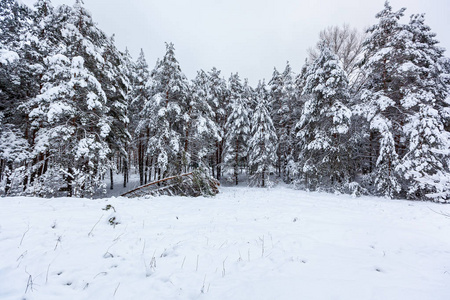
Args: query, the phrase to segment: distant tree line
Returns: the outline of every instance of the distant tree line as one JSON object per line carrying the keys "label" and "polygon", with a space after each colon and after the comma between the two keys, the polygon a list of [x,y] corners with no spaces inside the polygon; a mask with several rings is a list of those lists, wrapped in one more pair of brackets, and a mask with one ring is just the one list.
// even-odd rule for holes
{"label": "distant tree line", "polygon": [[[253,88],[236,73],[225,80],[216,68],[209,71],[200,70],[192,81],[186,79],[175,56],[173,44],[166,44],[166,54],[150,70],[142,50],[135,62],[128,53],[117,50],[113,37],[109,37],[93,22],[92,17],[79,0],[72,6],[53,7],[50,0],[38,0],[32,9],[13,0],[1,0],[0,9],[0,194],[19,195],[92,197],[114,187],[113,173],[124,175],[121,182],[126,188],[130,172],[138,172],[141,184],[200,168],[218,179],[228,179],[237,184],[246,177],[251,185],[265,187],[283,181],[304,189],[446,202],[450,197],[449,141],[450,117],[450,63],[421,14],[412,16],[407,24],[399,23],[405,9],[394,11],[387,1],[377,16],[378,22],[362,34],[346,25],[327,28],[321,32],[319,42],[297,75],[288,64],[282,73],[275,69],[269,83],[262,81]],[[112,179],[107,186],[104,177]]]}

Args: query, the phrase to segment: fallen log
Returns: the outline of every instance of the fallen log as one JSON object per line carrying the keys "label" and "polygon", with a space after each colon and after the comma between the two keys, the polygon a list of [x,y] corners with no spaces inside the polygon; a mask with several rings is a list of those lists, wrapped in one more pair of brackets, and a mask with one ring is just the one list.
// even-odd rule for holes
{"label": "fallen log", "polygon": [[192,197],[203,196],[213,196],[219,192],[218,187],[221,184],[216,180],[206,175],[200,170],[195,170],[195,171],[165,178],[143,185],[121,195],[125,197],[135,197],[151,195],[152,196],[167,195],[194,196]]}

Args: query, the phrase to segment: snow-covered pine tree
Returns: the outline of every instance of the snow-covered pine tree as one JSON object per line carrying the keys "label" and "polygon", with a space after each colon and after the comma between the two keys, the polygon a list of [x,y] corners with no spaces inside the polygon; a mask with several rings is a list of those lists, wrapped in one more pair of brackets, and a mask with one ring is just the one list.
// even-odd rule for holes
{"label": "snow-covered pine tree", "polygon": [[248,104],[248,99],[243,97],[244,90],[238,74],[232,74],[229,80],[230,100],[230,111],[225,128],[226,135],[225,137],[226,141],[224,162],[229,169],[233,172],[232,176],[236,185],[238,184],[239,169],[246,166],[248,151],[248,136],[250,133],[250,126]]}
{"label": "snow-covered pine tree", "polygon": [[[141,119],[142,116],[149,116],[154,114],[153,108],[148,105],[150,97],[148,86],[150,79],[150,74],[143,49],[141,49],[139,56],[133,67],[133,75],[132,96],[129,103],[131,132],[132,132],[134,138],[137,155],[137,162],[141,185],[145,184],[150,179],[149,168],[149,158],[147,154],[147,147],[152,124],[151,122],[154,118]],[[142,131],[139,126],[143,126]]]}
{"label": "snow-covered pine tree", "polygon": [[[282,129],[280,125],[282,116],[279,112],[282,105],[283,89],[283,78],[279,72],[275,67],[271,79],[268,84],[269,88],[269,104],[271,108],[270,113],[278,137]],[[277,150],[277,162],[276,169],[279,177],[281,177],[282,172],[281,171],[281,162],[283,154],[281,152],[281,148],[278,143]]]}
{"label": "snow-covered pine tree", "polygon": [[270,174],[274,172],[277,160],[276,149],[277,151],[277,139],[276,132],[270,114],[269,94],[267,90],[264,82],[260,82],[256,90],[257,105],[251,119],[252,128],[249,143],[249,163],[248,161],[251,176],[250,181],[253,185],[262,187],[271,186]]}
{"label": "snow-covered pine tree", "polygon": [[208,72],[208,102],[214,113],[214,121],[218,130],[219,139],[216,139],[215,152],[210,158],[213,176],[220,180],[222,173],[223,155],[225,144],[225,126],[229,114],[228,110],[229,104],[229,92],[227,88],[226,80],[220,76],[221,71],[213,67],[212,70]]}
{"label": "snow-covered pine tree", "polygon": [[135,63],[131,62],[129,63],[131,64],[130,69],[132,69],[132,96],[130,99],[129,107],[130,113],[134,119],[130,120],[130,124],[132,131],[136,131],[135,130],[139,122],[139,118],[137,116],[144,106],[149,97],[149,91],[147,87],[150,78],[150,74],[145,56],[143,49],[141,49],[138,57]]}
{"label": "snow-covered pine tree", "polygon": [[299,109],[299,100],[298,93],[295,81],[295,75],[293,72],[289,62],[287,62],[285,69],[281,75],[283,85],[282,90],[281,105],[277,112],[279,119],[277,134],[279,140],[278,145],[278,153],[280,153],[280,163],[284,182],[290,182],[293,178],[289,162],[293,160],[293,153],[295,145],[295,137],[293,133],[295,125],[295,120],[298,120],[297,110]]}
{"label": "snow-covered pine tree", "polygon": [[[0,109],[4,116],[4,123],[7,128],[6,134],[13,132],[18,139],[24,139],[29,142],[29,146],[33,147],[33,132],[26,112],[20,108],[38,94],[41,84],[41,78],[44,71],[43,58],[51,49],[43,35],[41,26],[42,20],[52,14],[52,8],[49,1],[42,0],[35,3],[36,11],[32,11],[26,6],[16,1],[7,0],[0,3],[0,89]],[[14,191],[21,192],[25,189],[30,178],[30,164],[34,164],[44,157],[32,157],[29,151],[26,153],[18,154],[17,157],[28,157],[20,165],[15,161],[15,169],[20,171],[22,178],[15,181],[22,186]],[[41,10],[41,6],[48,6],[46,11]],[[12,148],[16,143],[11,143]],[[17,171],[14,176],[18,177]],[[16,147],[14,151],[19,151]]]}
{"label": "snow-covered pine tree", "polygon": [[185,150],[188,145],[188,137],[186,134],[187,124],[190,118],[189,113],[189,88],[187,80],[185,76],[182,72],[179,64],[174,55],[174,45],[171,43],[166,45],[166,53],[163,59],[158,61],[156,67],[152,72],[149,84],[151,98],[147,103],[145,108],[143,114],[149,113],[155,115],[150,128],[146,119],[152,117],[149,115],[142,115],[141,120],[148,125],[139,126],[140,130],[144,130],[149,127],[151,137],[148,143],[148,153],[156,158],[156,166],[159,176],[165,176],[171,174],[178,174],[184,170],[189,163],[189,158]]}
{"label": "snow-covered pine tree", "polygon": [[301,69],[300,73],[295,78],[294,86],[295,85],[293,101],[291,108],[292,127],[290,131],[291,150],[286,155],[286,164],[282,170],[283,172],[283,180],[287,183],[299,184],[299,169],[298,164],[299,150],[299,140],[297,136],[298,131],[297,124],[301,118],[303,109],[305,104],[313,96],[302,92],[306,84],[308,72],[311,62],[305,59],[305,62]]}
{"label": "snow-covered pine tree", "polygon": [[[19,177],[14,174],[16,168],[23,167],[29,157],[27,142],[24,135],[27,123],[23,117],[23,113],[17,110],[18,106],[35,93],[35,87],[26,85],[29,81],[33,82],[34,76],[31,76],[30,63],[25,59],[27,51],[24,46],[27,44],[27,33],[31,32],[32,19],[30,10],[25,7],[14,0],[6,0],[0,2],[0,193],[8,193],[15,192],[11,190],[17,182],[13,182],[13,179]],[[22,174],[18,184],[22,185],[25,174]],[[23,169],[22,173],[26,173]]]}
{"label": "snow-covered pine tree", "polygon": [[348,168],[349,156],[349,150],[347,144],[351,113],[347,106],[349,100],[348,81],[345,73],[340,64],[337,56],[333,54],[325,44],[320,47],[320,55],[309,68],[303,93],[311,95],[304,106],[301,118],[297,124],[299,143],[299,163],[300,173],[305,180],[306,188],[313,189],[320,187],[330,188],[334,190],[339,189],[344,184],[348,182],[349,176]]}
{"label": "snow-covered pine tree", "polygon": [[[103,49],[102,57],[105,61],[94,70],[96,76],[105,92],[107,99],[106,104],[108,108],[107,114],[110,121],[111,131],[107,138],[107,141],[111,150],[110,159],[111,168],[114,164],[115,158],[118,157],[121,162],[121,171],[123,174],[123,187],[127,186],[129,171],[129,145],[131,140],[131,136],[129,132],[128,103],[129,92],[131,88],[130,78],[128,76],[127,63],[124,59],[123,54],[115,47],[114,37],[101,39],[100,44]],[[111,183],[111,188],[114,186]]]}
{"label": "snow-covered pine tree", "polygon": [[31,52],[31,41],[35,39],[32,28],[33,20],[32,13],[28,7],[19,3],[15,0],[6,0],[0,2],[0,94],[2,101],[0,101],[0,110],[5,112],[4,118],[9,119],[10,115],[9,108],[16,107],[20,104],[19,102],[30,97],[26,95],[35,93],[36,87],[32,86],[38,86],[34,79],[36,79],[32,74],[33,72],[30,67],[34,59],[30,60],[27,54]]}
{"label": "snow-covered pine tree", "polygon": [[438,42],[428,26],[424,22],[424,14],[420,15],[413,15],[400,37],[404,37],[405,57],[399,69],[404,80],[402,80],[400,105],[406,115],[404,125],[402,129],[403,134],[406,138],[406,149],[400,153],[402,155],[397,169],[403,177],[402,187],[406,192],[406,196],[411,199],[425,199],[430,198],[436,201],[448,201],[450,197],[449,144],[450,146],[449,133],[444,128],[449,92],[441,78],[449,74],[444,74],[441,65],[444,50],[437,46]]}
{"label": "snow-covered pine tree", "polygon": [[244,81],[242,88],[243,91],[242,96],[245,99],[247,99],[247,102],[250,115],[249,116],[251,119],[251,112],[253,112],[257,105],[257,99],[255,91],[250,85],[247,78],[245,78]]}
{"label": "snow-covered pine tree", "polygon": [[26,5],[20,3],[15,0],[0,1],[0,109],[3,113],[5,122],[20,125],[21,130],[25,132],[27,123],[23,114],[16,109],[25,101],[37,94],[39,87],[39,79],[42,74],[42,58],[39,52],[40,43],[36,34],[36,29],[33,25],[36,14],[31,11]]}
{"label": "snow-covered pine tree", "polygon": [[[66,182],[69,196],[91,196],[104,188],[102,181],[102,175],[106,172],[109,149],[106,138],[111,131],[107,117],[106,96],[99,83],[93,75],[85,68],[83,58],[79,56],[70,59],[63,55],[58,54],[46,59],[48,69],[41,92],[34,100],[31,106],[29,117],[35,130],[34,156],[45,152],[47,158],[43,163],[34,166],[33,175],[39,177],[48,172],[49,176],[60,178],[61,182]],[[48,170],[45,168],[48,163]],[[46,181],[43,177],[41,181]]]}
{"label": "snow-covered pine tree", "polygon": [[366,84],[362,93],[360,110],[366,117],[371,128],[369,144],[374,146],[369,153],[369,157],[376,158],[376,163],[371,175],[379,193],[392,197],[396,196],[417,199],[433,199],[439,201],[447,201],[449,186],[449,172],[448,133],[445,129],[448,113],[448,88],[443,79],[448,76],[441,63],[444,59],[442,50],[436,44],[435,36],[424,23],[423,15],[412,16],[410,23],[406,25],[397,24],[399,19],[403,14],[404,8],[395,13],[387,1],[385,7],[377,16],[379,23],[369,29],[370,36],[365,44],[366,55],[363,67],[367,75]]}
{"label": "snow-covered pine tree", "polygon": [[215,121],[215,115],[208,101],[211,97],[210,81],[208,75],[205,71],[201,70],[197,74],[196,78],[192,81],[192,94],[190,100],[191,111],[189,125],[189,155],[192,159],[192,164],[194,167],[201,166],[203,167],[208,165],[208,161],[215,153],[216,142],[221,140],[219,133],[219,129]]}
{"label": "snow-covered pine tree", "polygon": [[[368,29],[368,37],[364,43],[365,55],[362,68],[366,75],[365,85],[361,93],[360,103],[357,110],[365,117],[369,124],[368,144],[373,146],[368,153],[368,162],[372,180],[375,192],[392,198],[401,191],[400,178],[397,167],[399,162],[399,152],[405,152],[404,138],[402,131],[405,121],[405,115],[400,103],[402,86],[404,77],[400,68],[404,60],[404,42],[406,41],[402,35],[404,26],[398,23],[405,10],[404,7],[395,13],[387,0],[383,10],[376,15],[379,22]],[[367,188],[372,187],[368,184]]]}
{"label": "snow-covered pine tree", "polygon": [[[100,82],[100,69],[105,66],[106,62],[102,55],[106,36],[95,26],[90,15],[81,5],[80,0],[72,7],[60,5],[46,22],[59,27],[60,31],[49,31],[45,42],[54,45],[51,52],[44,59],[45,69],[41,88],[38,95],[23,106],[31,122],[33,153],[35,158],[30,177],[29,191],[33,193],[51,195],[57,194],[64,183],[69,195],[80,196],[90,196],[105,189],[102,178],[108,166],[107,155],[111,152],[107,140],[111,132],[111,118],[107,100],[107,95]],[[48,178],[54,178],[59,184],[54,185],[54,181],[49,182]]]}

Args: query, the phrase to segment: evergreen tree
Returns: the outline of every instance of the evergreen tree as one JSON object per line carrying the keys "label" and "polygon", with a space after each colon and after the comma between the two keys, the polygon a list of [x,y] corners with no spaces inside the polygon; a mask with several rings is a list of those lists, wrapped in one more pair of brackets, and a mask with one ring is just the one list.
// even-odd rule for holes
{"label": "evergreen tree", "polygon": [[224,162],[233,172],[232,176],[236,185],[238,184],[238,180],[239,170],[241,167],[245,167],[248,153],[248,136],[250,132],[250,128],[248,104],[248,99],[243,97],[244,90],[238,74],[232,74],[229,80],[230,98],[230,114],[225,125],[226,137],[225,157]]}
{"label": "evergreen tree", "polygon": [[251,137],[249,141],[249,168],[251,172],[251,181],[254,185],[264,187],[271,186],[270,174],[275,171],[275,167],[277,159],[276,151],[277,138],[275,129],[270,115],[269,94],[266,89],[265,83],[260,82],[256,90],[257,100],[257,105],[251,120],[252,127],[251,132]]}
{"label": "evergreen tree", "polygon": [[[281,119],[280,109],[282,105],[283,89],[283,83],[281,75],[275,67],[271,79],[268,84],[269,88],[269,99],[271,109],[270,112],[273,123],[278,137],[282,129],[280,125]],[[281,146],[280,148],[278,144],[277,149],[277,162],[276,169],[279,177],[281,175],[281,162],[283,154],[281,151]]]}
{"label": "evergreen tree", "polygon": [[24,121],[24,115],[16,109],[25,101],[36,95],[39,89],[39,79],[42,74],[42,59],[37,52],[37,48],[39,43],[33,23],[34,16],[32,12],[28,7],[13,0],[0,1],[0,95],[1,99],[0,104],[0,110],[4,115],[4,121],[8,123],[13,123],[19,126],[24,132],[29,122]]}
{"label": "evergreen tree", "polygon": [[[42,19],[41,27],[59,26],[60,31],[47,30],[42,40],[49,45],[54,45],[43,60],[44,64],[44,72],[39,93],[22,106],[31,122],[30,128],[34,157],[29,178],[29,188],[36,192],[37,188],[51,190],[56,194],[61,187],[61,183],[65,183],[69,195],[82,196],[90,196],[104,190],[103,176],[108,166],[108,156],[113,145],[111,137],[124,129],[117,123],[126,121],[126,107],[118,105],[122,102],[121,87],[117,81],[120,77],[117,68],[117,53],[114,58],[112,41],[108,41],[105,34],[96,27],[89,13],[77,1],[73,8],[63,5],[57,8],[54,13]],[[60,184],[53,187],[46,185],[46,177],[57,178]],[[118,134],[117,141],[122,139]]]}
{"label": "evergreen tree", "polygon": [[130,62],[130,68],[132,73],[130,77],[132,81],[132,94],[129,105],[130,109],[130,113],[133,117],[130,124],[132,131],[136,131],[135,130],[139,122],[139,118],[136,118],[148,100],[149,96],[149,91],[146,85],[149,83],[150,77],[148,66],[143,49],[141,49],[138,59],[135,63]]}
{"label": "evergreen tree", "polygon": [[408,198],[417,199],[433,198],[438,201],[446,201],[449,197],[448,190],[450,175],[448,145],[450,145],[449,134],[444,128],[446,103],[448,92],[447,88],[441,79],[443,69],[440,64],[444,50],[437,46],[438,42],[434,39],[435,35],[425,23],[423,15],[413,15],[403,34],[408,39],[405,44],[405,57],[400,69],[404,78],[401,89],[402,97],[400,101],[401,108],[406,114],[405,123],[402,129],[402,135],[406,137],[407,142],[405,152],[397,168],[404,178],[403,187]]}
{"label": "evergreen tree", "polygon": [[404,153],[405,149],[402,137],[402,128],[405,123],[405,114],[400,104],[402,80],[404,79],[400,67],[403,63],[404,49],[403,26],[397,22],[403,14],[405,9],[403,8],[397,12],[393,12],[392,8],[386,0],[383,10],[376,15],[380,22],[368,29],[369,36],[364,44],[366,56],[364,60],[363,71],[367,74],[366,83],[361,94],[361,103],[359,109],[369,123],[370,134],[368,144],[373,145],[368,154],[372,180],[378,193],[391,197],[401,192],[400,177],[397,168],[399,161],[399,151]]}
{"label": "evergreen tree", "polygon": [[[178,62],[175,57],[174,52],[174,47],[171,43],[166,45],[166,53],[163,59],[158,62],[155,68],[152,72],[149,86],[151,99],[148,101],[141,117],[143,124],[139,127],[141,131],[145,128],[149,128],[151,136],[148,145],[148,153],[156,158],[156,165],[159,175],[178,174],[186,168],[190,159],[186,150],[188,146],[188,136],[187,125],[190,119],[189,112],[189,89],[186,77],[182,72]],[[155,115],[150,125],[146,119],[151,117],[145,113],[151,113]]]}
{"label": "evergreen tree", "polygon": [[[33,144],[33,132],[30,132],[31,125],[27,114],[20,108],[38,94],[44,69],[43,64],[43,58],[49,47],[41,39],[39,28],[36,25],[40,19],[38,13],[32,11],[27,7],[15,1],[8,1],[0,2],[0,99],[0,111],[3,115],[3,122],[0,134],[4,133],[8,136],[16,136],[18,140],[25,139],[30,148]],[[16,159],[14,165],[16,170],[21,169],[20,175],[12,169],[12,163],[3,160],[1,172],[5,171],[4,167],[9,165],[10,174],[14,174],[16,178],[21,177],[11,187],[15,184],[21,185],[21,189],[15,189],[15,192],[21,192],[26,188],[29,175],[28,165],[33,157],[27,151],[16,155],[16,157],[28,158],[19,163]],[[10,152],[6,149],[11,146],[14,151],[24,150],[25,147],[15,148],[16,143],[3,145],[5,152]],[[39,10],[39,5],[46,1],[38,1],[36,6]],[[48,3],[50,10],[52,5]]]}
{"label": "evergreen tree", "polygon": [[229,92],[227,88],[226,82],[220,75],[220,70],[213,68],[208,74],[208,103],[214,113],[214,119],[218,132],[218,137],[215,142],[215,151],[210,159],[213,174],[219,181],[222,174],[223,154],[225,146],[225,139],[226,137],[225,130],[226,123],[229,113],[228,109],[229,105]]}
{"label": "evergreen tree", "polygon": [[347,144],[351,112],[346,106],[349,100],[348,81],[345,73],[341,67],[337,56],[332,53],[326,45],[321,45],[320,55],[309,68],[303,93],[311,96],[304,106],[301,118],[297,124],[299,143],[299,164],[300,172],[304,177],[307,188],[330,187],[335,190],[348,181],[349,175],[347,167],[349,160],[349,150]]}
{"label": "evergreen tree", "polygon": [[211,96],[210,82],[207,73],[202,70],[197,73],[192,85],[192,93],[190,105],[191,113],[190,112],[189,133],[190,140],[189,143],[189,155],[193,160],[193,166],[207,166],[208,164],[207,159],[214,155],[216,142],[220,140],[219,129],[215,121],[215,114],[210,105],[208,100]]}
{"label": "evergreen tree", "polygon": [[297,112],[299,104],[299,100],[295,82],[295,76],[288,61],[284,71],[281,75],[283,84],[281,102],[281,106],[278,111],[279,120],[277,136],[279,137],[278,150],[280,154],[280,164],[283,175],[283,179],[288,182],[292,179],[293,175],[291,171],[289,162],[293,160],[293,153],[295,145],[295,138],[293,134],[296,117],[299,117]]}
{"label": "evergreen tree", "polygon": [[412,16],[409,25],[398,24],[398,20],[403,14],[404,8],[395,13],[387,1],[385,7],[377,16],[379,23],[368,30],[371,35],[365,43],[366,55],[364,69],[368,75],[361,99],[361,109],[369,122],[371,131],[369,143],[374,146],[369,153],[371,157],[377,157],[375,167],[371,175],[379,193],[392,197],[396,196],[417,199],[431,198],[444,202],[448,198],[447,191],[449,174],[448,133],[445,129],[446,119],[448,90],[442,78],[446,76],[441,64],[443,60],[443,50],[436,46],[437,42],[429,27],[425,25],[423,15]]}
{"label": "evergreen tree", "polygon": [[153,119],[151,118],[142,121],[141,116],[147,116],[154,113],[154,110],[145,111],[145,114],[141,114],[144,110],[150,98],[149,90],[147,85],[150,83],[150,74],[143,50],[141,49],[139,56],[136,62],[133,66],[132,82],[132,97],[129,105],[130,109],[131,123],[131,128],[134,135],[135,146],[137,149],[137,161],[140,178],[140,185],[146,184],[149,177],[148,170],[149,165],[147,151],[147,146],[150,133],[151,123],[147,123],[144,130],[139,130],[139,124]]}
{"label": "evergreen tree", "polygon": [[[107,114],[111,124],[111,130],[108,136],[107,141],[111,150],[110,163],[113,167],[115,155],[122,161],[123,187],[126,187],[128,181],[129,167],[129,144],[131,140],[131,136],[128,130],[130,122],[128,116],[128,99],[131,87],[130,79],[128,76],[128,66],[123,54],[116,47],[114,43],[114,37],[104,39],[102,43],[104,51],[102,56],[104,61],[97,69],[97,77],[106,95],[107,99],[106,106],[109,108]],[[111,183],[111,188],[114,186]]]}

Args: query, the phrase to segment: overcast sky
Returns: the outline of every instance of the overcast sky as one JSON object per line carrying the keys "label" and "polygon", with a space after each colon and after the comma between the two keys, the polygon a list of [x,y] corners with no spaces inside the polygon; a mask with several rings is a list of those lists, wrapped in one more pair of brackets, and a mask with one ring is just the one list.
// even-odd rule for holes
{"label": "overcast sky", "polygon": [[[108,34],[116,34],[116,45],[123,51],[127,46],[135,60],[142,47],[144,51],[149,65],[152,69],[157,59],[165,54],[165,42],[174,42],[177,56],[183,71],[189,79],[194,78],[197,70],[209,70],[214,66],[221,70],[224,77],[228,78],[232,72],[238,72],[242,78],[248,78],[253,86],[261,78],[270,79],[274,67],[282,71],[289,60],[295,72],[299,72],[307,55],[306,50],[317,43],[319,32],[326,27],[346,23],[361,30],[376,23],[375,14],[383,8],[384,0],[249,0],[84,0],[85,6],[92,13],[94,21]],[[403,22],[407,22],[411,14],[426,13],[426,22],[437,35],[440,45],[450,51],[450,0],[390,0],[394,10],[407,7]],[[61,4],[73,4],[75,0],[52,0],[54,6]],[[35,0],[21,0],[28,4]]]}

